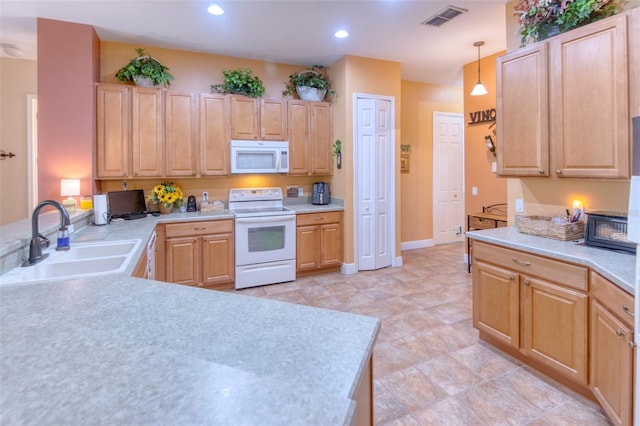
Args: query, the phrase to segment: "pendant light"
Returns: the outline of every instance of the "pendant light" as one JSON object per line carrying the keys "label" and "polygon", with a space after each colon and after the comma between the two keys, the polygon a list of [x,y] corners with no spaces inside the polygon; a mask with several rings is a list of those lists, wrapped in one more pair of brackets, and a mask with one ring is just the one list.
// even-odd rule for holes
{"label": "pendant light", "polygon": [[472,96],[486,95],[488,92],[485,87],[481,82],[480,75],[480,46],[484,46],[484,41],[478,41],[472,44],[478,48],[478,81],[477,83],[470,94]]}

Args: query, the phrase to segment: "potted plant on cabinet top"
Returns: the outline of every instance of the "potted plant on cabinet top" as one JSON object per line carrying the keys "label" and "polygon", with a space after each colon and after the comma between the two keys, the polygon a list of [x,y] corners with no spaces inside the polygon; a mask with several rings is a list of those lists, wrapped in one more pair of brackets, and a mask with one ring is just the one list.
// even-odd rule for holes
{"label": "potted plant on cabinet top", "polygon": [[309,69],[289,75],[289,81],[286,85],[285,90],[281,93],[285,96],[297,93],[301,100],[322,101],[327,96],[332,97],[335,93],[331,88],[331,84],[326,75],[327,67],[315,65]]}
{"label": "potted plant on cabinet top", "polygon": [[136,85],[143,86],[169,86],[171,82],[174,78],[172,74],[168,72],[169,68],[163,65],[156,59],[151,56],[148,51],[142,48],[136,49],[138,57],[134,58],[126,65],[119,70],[115,75],[118,80],[123,81],[133,81]]}
{"label": "potted plant on cabinet top", "polygon": [[237,69],[235,70],[223,70],[224,83],[211,85],[211,89],[212,93],[232,94],[238,94],[254,98],[261,97],[265,91],[263,83],[258,76],[253,76],[251,69]]}
{"label": "potted plant on cabinet top", "polygon": [[536,42],[569,30],[601,19],[615,14],[616,8],[613,0],[520,0],[514,8],[514,15],[518,17],[520,23],[521,47],[529,40]]}

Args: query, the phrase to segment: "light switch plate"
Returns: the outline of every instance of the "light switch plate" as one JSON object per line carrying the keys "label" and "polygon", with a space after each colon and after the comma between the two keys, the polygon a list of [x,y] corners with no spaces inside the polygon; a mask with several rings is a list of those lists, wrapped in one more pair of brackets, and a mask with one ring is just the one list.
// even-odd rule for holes
{"label": "light switch plate", "polygon": [[474,186],[473,188],[472,186],[472,194],[473,196],[477,196],[478,194],[478,188]]}
{"label": "light switch plate", "polygon": [[497,162],[492,162],[491,165],[491,171],[495,173],[497,173]]}
{"label": "light switch plate", "polygon": [[515,202],[515,212],[521,213],[524,212],[524,200],[522,199],[516,199]]}

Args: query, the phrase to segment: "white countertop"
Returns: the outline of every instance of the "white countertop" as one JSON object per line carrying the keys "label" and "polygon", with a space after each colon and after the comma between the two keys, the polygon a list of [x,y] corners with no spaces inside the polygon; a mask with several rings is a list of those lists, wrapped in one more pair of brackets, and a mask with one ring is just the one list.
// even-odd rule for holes
{"label": "white countertop", "polygon": [[583,244],[570,241],[560,241],[521,233],[514,227],[506,227],[485,230],[466,232],[468,238],[525,251],[590,267],[595,271],[629,293],[635,295],[634,281],[635,267],[635,255],[628,253],[609,250],[593,247],[588,247]]}

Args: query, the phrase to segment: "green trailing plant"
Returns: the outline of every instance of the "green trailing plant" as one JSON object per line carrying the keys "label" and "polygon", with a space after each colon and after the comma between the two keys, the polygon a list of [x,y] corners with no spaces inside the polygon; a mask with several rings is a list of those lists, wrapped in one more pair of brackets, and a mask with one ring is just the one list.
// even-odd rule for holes
{"label": "green trailing plant", "polygon": [[169,86],[171,82],[174,78],[172,74],[168,72],[169,68],[163,65],[156,59],[151,56],[149,52],[142,48],[134,49],[138,53],[138,57],[134,58],[117,72],[115,76],[119,81],[134,81],[139,77],[145,77],[150,79],[154,86]]}
{"label": "green trailing plant", "polygon": [[238,94],[254,98],[261,97],[265,91],[263,83],[258,76],[252,76],[253,72],[249,69],[238,69],[234,70],[223,70],[222,72],[224,80],[224,83],[211,85],[211,89],[212,93],[234,94]]}
{"label": "green trailing plant", "polygon": [[342,143],[341,140],[337,139],[333,144],[333,155],[336,156],[340,154],[341,154],[341,147]]}
{"label": "green trailing plant", "polygon": [[519,33],[521,37],[521,46],[523,46],[530,40],[534,42],[542,40],[548,37],[610,16],[616,13],[616,6],[613,0],[520,0],[514,8],[514,15],[518,17],[520,25]]}
{"label": "green trailing plant", "polygon": [[313,65],[310,69],[294,73],[289,76],[289,80],[286,84],[285,90],[281,93],[285,96],[291,95],[295,93],[298,86],[310,87],[314,88],[327,90],[327,96],[332,97],[335,93],[327,76],[328,67],[317,65]]}

